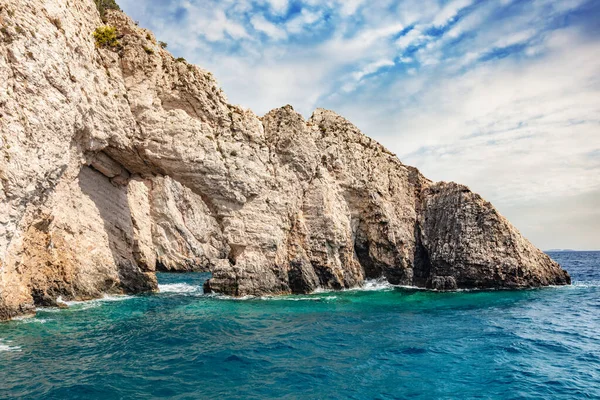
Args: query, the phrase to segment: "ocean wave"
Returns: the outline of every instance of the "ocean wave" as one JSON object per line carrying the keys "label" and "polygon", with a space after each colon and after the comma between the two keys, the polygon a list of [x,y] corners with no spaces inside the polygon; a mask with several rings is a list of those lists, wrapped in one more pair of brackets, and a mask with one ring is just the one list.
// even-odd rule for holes
{"label": "ocean wave", "polygon": [[245,301],[248,300],[259,300],[261,299],[266,300],[268,296],[258,296],[248,295],[237,297],[223,294],[219,293],[208,293],[203,295],[203,297],[211,298],[221,300]]}
{"label": "ocean wave", "polygon": [[[590,288],[596,288],[600,287],[600,281],[574,281],[569,285],[550,285],[545,288],[557,289],[568,290]],[[544,288],[543,286],[542,289]]]}
{"label": "ocean wave", "polygon": [[337,296],[324,296],[326,297],[314,296],[309,297],[305,296],[264,296],[260,297],[261,300],[278,301],[321,301],[326,300],[324,301],[329,301],[337,299]]}
{"label": "ocean wave", "polygon": [[378,278],[380,279],[366,280],[362,287],[358,287],[350,290],[369,291],[392,290],[400,286],[398,285],[394,285],[390,283],[384,278]]}
{"label": "ocean wave", "polygon": [[324,296],[310,295],[306,296],[294,295],[275,295],[271,296],[267,295],[260,296],[248,295],[238,297],[232,296],[216,293],[210,293],[203,296],[220,300],[237,301],[248,301],[252,300],[269,301],[329,301],[337,299],[337,296]]}
{"label": "ocean wave", "polygon": [[11,341],[5,341],[4,339],[0,339],[0,352],[19,352],[21,351],[21,347],[19,346],[11,346],[4,343],[11,343]]}
{"label": "ocean wave", "polygon": [[45,307],[39,306],[41,307],[36,307],[36,312],[53,313],[57,313],[63,311],[63,309],[55,307]]}
{"label": "ocean wave", "polygon": [[99,307],[103,305],[103,303],[118,302],[128,300],[133,298],[136,296],[126,295],[105,295],[101,298],[91,300],[81,301],[65,301],[64,304],[68,305],[69,309],[80,311],[91,309]]}
{"label": "ocean wave", "polygon": [[393,290],[397,288],[416,289],[422,289],[417,287],[402,285],[395,285],[390,283],[384,278],[379,278],[375,279],[365,280],[362,286],[358,286],[351,288],[339,289],[341,290],[336,289],[318,288],[311,293],[316,294],[343,292],[366,291],[386,291]]}
{"label": "ocean wave", "polygon": [[95,299],[87,300],[80,300],[66,301],[61,298],[63,297],[58,297],[56,301],[59,303],[68,305],[69,307],[73,306],[107,302],[122,301],[134,298],[136,296],[128,295],[111,295],[105,294],[103,297]]}
{"label": "ocean wave", "polygon": [[202,288],[198,286],[191,285],[187,283],[176,283],[172,284],[159,284],[158,287],[160,293],[194,293],[201,292]]}
{"label": "ocean wave", "polygon": [[572,284],[572,286],[577,287],[589,288],[596,287],[600,287],[600,281],[574,281]]}
{"label": "ocean wave", "polygon": [[[422,290],[425,289],[410,286],[394,285],[382,278],[377,279],[366,280],[362,286],[338,290],[334,289],[318,288],[306,296],[300,295],[264,295],[260,296],[250,295],[246,295],[238,297],[217,293],[204,294],[203,296],[222,300],[232,300],[236,301],[255,300],[280,301],[313,301],[334,300],[338,297],[334,295],[326,296],[318,296],[320,295],[344,292],[363,291],[384,291],[393,290],[397,288],[406,288]],[[199,288],[184,283],[180,284],[159,285],[160,292],[173,292],[182,293],[197,292]],[[164,290],[165,286],[168,290]]]}
{"label": "ocean wave", "polygon": [[23,316],[19,317],[16,317],[12,319],[21,323],[30,324],[44,324],[51,320],[47,319],[41,318],[38,318],[30,316]]}
{"label": "ocean wave", "polygon": [[128,300],[134,298],[135,298],[135,296],[129,295],[104,295],[104,297],[91,301],[106,302],[111,302]]}
{"label": "ocean wave", "polygon": [[37,307],[36,311],[53,313],[56,312],[60,312],[66,310],[77,311],[81,311],[99,307],[104,303],[111,302],[115,302],[122,301],[134,298],[136,296],[126,295],[105,295],[101,298],[89,300],[77,301],[64,301],[61,296],[57,298],[57,303],[59,303],[68,306],[68,308],[52,307]]}

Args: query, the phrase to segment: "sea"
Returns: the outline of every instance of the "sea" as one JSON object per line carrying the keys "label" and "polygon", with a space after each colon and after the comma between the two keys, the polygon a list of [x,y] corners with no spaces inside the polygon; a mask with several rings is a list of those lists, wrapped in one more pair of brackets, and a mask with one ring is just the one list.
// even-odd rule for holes
{"label": "sea", "polygon": [[40,308],[36,317],[0,323],[0,399],[414,399],[600,399],[600,252],[558,252],[549,254],[572,274],[572,286],[513,291],[482,291],[436,292],[389,285],[383,281],[370,281],[360,289],[278,297],[255,297],[237,298],[204,294],[201,286],[210,274],[159,274],[160,293],[136,296],[116,296],[92,301],[71,303],[69,309]]}

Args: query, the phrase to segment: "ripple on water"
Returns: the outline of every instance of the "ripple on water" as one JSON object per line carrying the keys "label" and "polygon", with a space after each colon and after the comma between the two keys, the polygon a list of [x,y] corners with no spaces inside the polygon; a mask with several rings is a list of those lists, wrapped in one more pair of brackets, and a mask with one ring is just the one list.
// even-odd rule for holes
{"label": "ripple on water", "polygon": [[460,397],[466,399],[558,398],[563,399],[600,398],[600,364],[598,310],[600,272],[577,253],[573,255],[584,269],[581,275],[564,260],[557,260],[570,271],[577,286],[527,291],[490,291],[443,293],[395,287],[381,282],[369,282],[362,288],[337,292],[331,291],[297,296],[236,298],[203,294],[202,287],[207,274],[159,275],[160,294],[71,303],[71,309],[96,308],[79,313],[39,314],[47,323],[17,321],[0,325],[0,387],[0,398],[123,398],[134,399],[157,398],[393,398],[440,399]]}

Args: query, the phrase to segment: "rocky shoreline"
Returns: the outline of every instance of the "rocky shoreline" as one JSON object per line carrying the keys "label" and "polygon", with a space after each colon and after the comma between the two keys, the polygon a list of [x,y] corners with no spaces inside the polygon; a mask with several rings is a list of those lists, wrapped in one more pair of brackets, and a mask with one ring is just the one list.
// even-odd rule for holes
{"label": "rocky shoreline", "polygon": [[[0,7],[0,320],[34,312],[36,306],[57,305],[57,299],[84,300],[117,293],[157,291],[155,271],[212,271],[205,290],[236,296],[270,294],[309,293],[319,288],[340,289],[360,286],[367,279],[385,277],[390,283],[444,290],[467,288],[520,288],[570,284],[569,274],[527,240],[490,204],[464,186],[453,183],[433,183],[336,113],[318,108],[307,121],[289,105],[275,110],[260,118],[248,110],[229,104],[210,73],[169,54],[151,33],[117,10],[106,10],[103,22],[92,0],[6,0]],[[100,44],[93,34],[104,27],[115,27],[118,44]]]}

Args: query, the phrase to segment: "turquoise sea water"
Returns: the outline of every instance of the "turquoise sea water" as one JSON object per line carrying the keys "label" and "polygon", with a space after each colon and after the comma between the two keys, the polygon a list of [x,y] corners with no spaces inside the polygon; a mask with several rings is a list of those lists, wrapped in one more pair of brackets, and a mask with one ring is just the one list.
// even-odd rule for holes
{"label": "turquoise sea water", "polygon": [[162,294],[113,298],[71,305],[69,310],[41,309],[36,318],[0,324],[0,398],[63,399],[146,399],[163,398],[186,399],[394,399],[409,398],[432,399],[567,399],[600,398],[600,252],[550,254],[572,274],[574,286],[523,291],[485,291],[442,293],[396,288],[375,282],[360,290],[278,298],[235,299],[204,295],[201,288],[207,274],[159,275]]}

